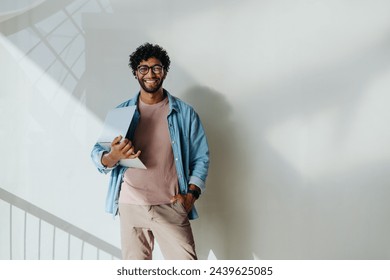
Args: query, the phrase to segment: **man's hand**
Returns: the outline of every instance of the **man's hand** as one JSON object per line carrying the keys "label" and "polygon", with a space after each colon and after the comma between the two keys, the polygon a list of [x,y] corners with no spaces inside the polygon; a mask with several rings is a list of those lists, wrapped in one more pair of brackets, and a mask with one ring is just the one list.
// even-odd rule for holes
{"label": "man's hand", "polygon": [[124,159],[128,159],[137,158],[141,154],[140,150],[135,153],[135,149],[130,140],[129,140],[125,138],[122,142],[122,136],[118,136],[112,141],[111,146],[111,148],[110,152],[104,154],[101,161],[104,166],[109,167],[113,167],[119,160]]}
{"label": "man's hand", "polygon": [[[178,194],[173,197],[172,196],[171,203],[172,203],[176,202],[181,203],[184,207],[187,213],[189,213],[191,210],[196,200],[196,199],[192,194],[188,193],[184,195],[182,194]],[[200,189],[196,186],[191,184],[190,186],[189,184],[189,189],[198,190],[200,194]]]}

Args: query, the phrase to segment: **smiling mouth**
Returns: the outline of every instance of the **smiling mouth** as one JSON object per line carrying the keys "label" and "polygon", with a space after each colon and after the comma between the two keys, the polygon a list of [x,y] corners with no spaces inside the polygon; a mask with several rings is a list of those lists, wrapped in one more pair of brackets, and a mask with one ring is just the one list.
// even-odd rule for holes
{"label": "smiling mouth", "polygon": [[145,83],[150,84],[154,84],[158,83],[158,79],[150,79],[152,80],[148,79],[150,80],[144,80]]}

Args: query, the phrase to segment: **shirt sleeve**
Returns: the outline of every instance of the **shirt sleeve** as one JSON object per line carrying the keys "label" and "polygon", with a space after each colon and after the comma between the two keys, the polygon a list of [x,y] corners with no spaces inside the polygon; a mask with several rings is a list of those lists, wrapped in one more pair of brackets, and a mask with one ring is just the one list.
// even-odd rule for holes
{"label": "shirt sleeve", "polygon": [[96,143],[93,148],[91,154],[91,156],[92,160],[99,172],[106,174],[118,166],[119,162],[115,165],[112,167],[107,167],[103,165],[101,161],[102,157],[105,152],[109,152],[109,148],[104,147],[97,143]]}
{"label": "shirt sleeve", "polygon": [[208,175],[209,161],[209,148],[205,131],[199,117],[196,112],[193,112],[193,120],[191,123],[190,144],[189,142],[190,150],[190,170],[189,183],[198,186],[203,193],[206,187],[205,182]]}

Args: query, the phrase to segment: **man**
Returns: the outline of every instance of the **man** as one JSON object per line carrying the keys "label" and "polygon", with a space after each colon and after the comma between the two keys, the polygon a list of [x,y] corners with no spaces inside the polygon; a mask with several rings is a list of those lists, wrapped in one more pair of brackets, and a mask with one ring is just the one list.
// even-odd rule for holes
{"label": "man", "polygon": [[[115,215],[119,212],[121,229],[122,258],[127,259],[152,259],[155,237],[158,242],[165,259],[197,259],[194,240],[189,220],[199,217],[194,204],[204,190],[209,164],[209,151],[206,136],[199,117],[192,107],[172,95],[162,87],[169,69],[170,60],[166,51],[158,45],[146,43],[139,47],[130,56],[129,66],[140,85],[140,91],[134,98],[122,103],[118,107],[137,105],[128,133],[125,137],[119,135],[111,142],[111,150],[95,143],[91,156],[98,170],[103,173],[111,173],[106,205],[106,210]],[[139,157],[148,169],[125,168],[117,163],[122,159],[134,158]]]}

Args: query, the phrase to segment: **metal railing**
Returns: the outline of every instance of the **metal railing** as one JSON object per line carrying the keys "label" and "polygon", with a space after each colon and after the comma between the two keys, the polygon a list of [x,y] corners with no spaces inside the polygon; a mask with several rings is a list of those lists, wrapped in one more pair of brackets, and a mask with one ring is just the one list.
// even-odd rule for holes
{"label": "metal railing", "polygon": [[[15,259],[115,259],[121,259],[121,254],[120,249],[52,214],[9,192],[0,187],[0,199],[6,203],[1,206],[9,209],[9,222],[2,221],[1,224],[2,237],[0,243],[0,248],[2,258]],[[1,216],[6,217],[7,215],[3,210]],[[9,241],[8,246],[1,243],[6,243]],[[7,223],[8,225],[8,236],[7,235]]]}

